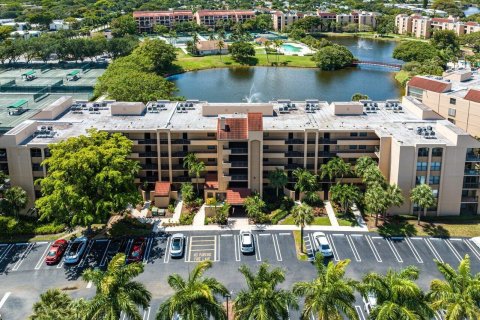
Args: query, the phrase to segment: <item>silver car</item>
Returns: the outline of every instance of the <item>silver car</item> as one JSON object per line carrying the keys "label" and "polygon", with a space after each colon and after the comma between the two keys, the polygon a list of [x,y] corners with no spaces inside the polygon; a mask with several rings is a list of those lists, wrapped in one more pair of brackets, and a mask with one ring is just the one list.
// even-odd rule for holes
{"label": "silver car", "polygon": [[185,240],[185,236],[181,233],[177,233],[172,235],[171,239],[170,250],[170,256],[175,258],[176,257],[182,257],[184,253]]}
{"label": "silver car", "polygon": [[241,231],[240,234],[240,242],[241,240],[240,248],[242,253],[254,253],[255,248],[254,245],[254,238],[253,234],[249,231]]}

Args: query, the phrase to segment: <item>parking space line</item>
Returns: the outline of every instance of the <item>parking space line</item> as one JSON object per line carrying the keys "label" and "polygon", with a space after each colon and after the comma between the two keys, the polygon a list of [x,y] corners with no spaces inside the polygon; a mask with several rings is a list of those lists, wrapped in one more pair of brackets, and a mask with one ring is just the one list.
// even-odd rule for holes
{"label": "parking space line", "polygon": [[458,251],[454,248],[452,244],[448,239],[444,239],[444,241],[450,249],[454,255],[458,260],[459,261],[463,260],[462,259],[462,258]]}
{"label": "parking space line", "polygon": [[466,239],[464,239],[464,242],[474,254],[477,258],[478,259],[480,260],[480,255],[478,251],[476,249],[472,244],[470,240]]}
{"label": "parking space line", "polygon": [[164,263],[168,263],[169,261],[169,256],[170,258],[169,252],[169,248],[170,238],[171,237],[167,238],[166,249],[165,247]]}
{"label": "parking space line", "polygon": [[150,253],[153,242],[153,238],[149,238],[147,241],[146,251],[145,252],[143,260],[143,264],[146,264],[148,260]]}
{"label": "parking space line", "polygon": [[194,252],[200,252],[211,251],[215,251],[215,249],[213,248],[208,248],[206,249],[192,249],[189,251]]}
{"label": "parking space line", "polygon": [[291,235],[291,233],[279,233],[279,235],[285,236],[286,235]]}
{"label": "parking space line", "polygon": [[83,267],[84,266],[86,261],[95,241],[93,240],[91,240],[88,244],[87,248],[84,253],[79,265],[79,267]]}
{"label": "parking space line", "polygon": [[[217,242],[216,240],[216,247],[218,247],[218,251],[216,258],[216,261],[219,261],[221,260],[221,254],[220,256],[221,252],[220,238],[217,234],[216,238]],[[218,246],[217,245],[218,242]],[[218,260],[217,259],[218,257]]]}
{"label": "parking space line", "polygon": [[255,253],[256,259],[258,262],[262,261],[261,258],[261,254],[259,244],[258,235],[255,235],[256,237],[255,245],[256,247]]}
{"label": "parking space line", "polygon": [[25,259],[27,255],[28,255],[35,245],[35,243],[30,243],[22,254],[20,258],[15,264],[12,269],[12,271],[17,271]]}
{"label": "parking space line", "polygon": [[193,239],[193,235],[191,240],[190,238],[190,242],[189,243],[189,239],[187,236],[185,240],[186,242],[186,246],[185,244],[186,249],[187,247],[189,248],[188,253],[188,255],[186,251],[184,254],[185,255],[184,260],[185,262],[189,262],[189,256],[192,249],[191,246],[192,248]]}
{"label": "parking space line", "polygon": [[326,236],[330,243],[331,243],[334,254],[334,261],[340,261],[340,259],[334,243],[333,238],[331,235],[327,234]]}
{"label": "parking space line", "polygon": [[378,263],[379,262],[383,262],[380,255],[379,255],[378,251],[373,242],[373,241],[369,235],[365,235],[366,240],[370,247]]}
{"label": "parking space line", "polygon": [[9,251],[12,249],[14,245],[12,244],[11,244],[7,246],[7,248],[2,255],[1,257],[0,255],[0,262],[2,262],[4,258],[8,255]]}
{"label": "parking space line", "polygon": [[280,247],[278,241],[277,235],[276,234],[272,234],[272,239],[276,255],[277,259],[277,261],[283,261],[283,259],[281,253]]}
{"label": "parking space line", "polygon": [[415,247],[411,241],[407,236],[405,239],[405,240],[407,244],[411,250],[415,257],[418,263],[423,263],[423,261],[421,257]]}
{"label": "parking space line", "polygon": [[[64,264],[64,258],[65,260],[64,256],[61,260],[61,261],[57,266],[56,268],[58,269],[62,268]],[[67,249],[66,247],[65,253],[68,253],[71,247],[72,243],[72,242],[71,240],[68,244]]]}
{"label": "parking space line", "polygon": [[361,258],[353,241],[349,235],[346,236],[346,237],[349,244],[356,260],[357,262],[361,262]]}
{"label": "parking space line", "polygon": [[6,292],[3,297],[0,301],[0,310],[8,298],[11,294],[11,292]]}
{"label": "parking space line", "polygon": [[142,320],[148,320],[150,316],[151,307],[149,306],[147,310],[144,310],[144,311],[143,315]]}
{"label": "parking space line", "polygon": [[238,250],[238,242],[237,235],[233,235],[234,243],[234,249],[235,257],[236,261],[240,261],[240,256]]}
{"label": "parking space line", "polygon": [[215,239],[214,244],[214,261],[217,261],[217,238],[218,237],[214,236],[214,241]]}
{"label": "parking space line", "polygon": [[45,260],[48,253],[49,249],[51,245],[51,243],[48,243],[46,248],[42,255],[38,261],[34,268],[35,270],[39,270],[43,264]]}
{"label": "parking space line", "polygon": [[109,247],[111,243],[111,240],[108,240],[108,241],[105,251],[103,255],[100,263],[100,267],[101,267],[105,266],[106,262],[107,255]]}
{"label": "parking space line", "polygon": [[398,262],[403,263],[403,260],[397,250],[394,246],[394,245],[391,239],[389,238],[387,238],[386,241],[391,249],[396,258]]}
{"label": "parking space line", "polygon": [[443,263],[444,262],[442,258],[437,251],[433,245],[428,238],[423,238],[427,245],[429,247],[436,259],[437,260]]}
{"label": "parking space line", "polygon": [[359,316],[359,319],[364,320],[365,320],[365,318],[363,314],[362,309],[360,306],[356,305],[355,306],[356,311]]}
{"label": "parking space line", "polygon": [[232,234],[222,234],[221,237],[231,237],[235,235]]}
{"label": "parking space line", "polygon": [[315,242],[312,234],[307,235],[309,236],[310,245],[313,251],[314,254],[316,250],[317,251],[316,243]]}

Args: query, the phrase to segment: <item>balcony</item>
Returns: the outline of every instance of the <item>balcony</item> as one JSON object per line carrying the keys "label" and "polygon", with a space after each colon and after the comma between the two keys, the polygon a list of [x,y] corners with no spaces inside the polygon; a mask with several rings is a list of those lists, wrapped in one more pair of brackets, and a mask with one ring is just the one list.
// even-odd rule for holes
{"label": "balcony", "polygon": [[[181,165],[177,164],[172,164],[172,170],[178,170],[185,171],[188,170]],[[161,168],[163,170],[169,170],[169,165],[162,165]]]}
{"label": "balcony", "polygon": [[335,154],[329,151],[319,151],[318,154],[319,157],[323,157],[330,158],[335,157]]}
{"label": "balcony", "polygon": [[480,162],[480,155],[475,154],[471,153],[467,153],[466,157],[466,161],[471,162]]}
{"label": "balcony", "polygon": [[304,144],[304,140],[302,139],[286,139],[285,142],[287,144]]}
{"label": "balcony", "polygon": [[232,163],[228,161],[223,161],[222,163],[222,167],[225,168],[230,168],[232,167]]}
{"label": "balcony", "polygon": [[480,170],[472,169],[465,169],[464,173],[465,175],[474,176],[479,176],[480,174]]}
{"label": "balcony", "polygon": [[172,152],[172,157],[182,158],[186,156],[189,153],[186,151],[175,151],[177,152]]}
{"label": "balcony", "polygon": [[478,201],[478,196],[462,196],[461,201],[463,203],[477,203]]}
{"label": "balcony", "polygon": [[158,168],[158,164],[154,163],[151,163],[147,164],[141,164],[142,169],[145,170],[157,170]]}
{"label": "balcony", "polygon": [[189,182],[191,181],[191,177],[185,176],[179,176],[175,177],[176,176],[172,177],[174,183],[177,182]]}
{"label": "balcony", "polygon": [[464,189],[479,189],[480,187],[480,182],[470,182],[468,183],[464,183],[463,186]]}
{"label": "balcony", "polygon": [[231,163],[231,167],[234,168],[247,168],[248,166],[248,162],[246,161],[232,161]]}
{"label": "balcony", "polygon": [[146,139],[142,140],[138,140],[138,144],[141,145],[155,145],[157,144],[157,140],[155,139]]}
{"label": "balcony", "polygon": [[379,158],[380,158],[380,150],[379,146],[375,146],[374,151],[375,155]]}
{"label": "balcony", "polygon": [[285,156],[288,157],[299,157],[303,158],[304,157],[304,153],[299,151],[287,151],[289,152],[285,152]]}
{"label": "balcony", "polygon": [[180,145],[188,144],[186,145],[190,144],[190,140],[188,139],[171,139],[171,144],[177,144],[175,145],[182,144]]}
{"label": "balcony", "polygon": [[248,148],[231,148],[226,150],[231,150],[231,154],[248,154]]}
{"label": "balcony", "polygon": [[244,174],[246,175],[231,175],[231,181],[247,181],[248,179],[248,175]]}
{"label": "balcony", "polygon": [[157,152],[155,151],[150,151],[148,152],[142,152],[138,153],[138,154],[140,158],[149,157],[157,157]]}

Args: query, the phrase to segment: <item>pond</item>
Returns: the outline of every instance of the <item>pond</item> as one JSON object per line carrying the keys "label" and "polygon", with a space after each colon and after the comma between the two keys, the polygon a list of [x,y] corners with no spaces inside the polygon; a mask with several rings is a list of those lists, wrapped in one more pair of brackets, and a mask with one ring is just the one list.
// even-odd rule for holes
{"label": "pond", "polygon": [[[364,66],[333,71],[321,71],[309,68],[266,67],[224,68],[190,72],[173,76],[168,79],[174,82],[179,90],[178,94],[188,99],[196,99],[214,102],[265,102],[275,99],[281,99],[302,100],[312,98],[329,101],[349,101],[352,95],[357,92],[367,94],[371,99],[380,100],[401,97],[402,89],[394,78],[394,74],[391,70],[380,67],[368,67]],[[347,45],[359,59],[372,61],[395,62],[391,55],[396,43],[366,39],[346,38],[337,38],[333,41]]]}

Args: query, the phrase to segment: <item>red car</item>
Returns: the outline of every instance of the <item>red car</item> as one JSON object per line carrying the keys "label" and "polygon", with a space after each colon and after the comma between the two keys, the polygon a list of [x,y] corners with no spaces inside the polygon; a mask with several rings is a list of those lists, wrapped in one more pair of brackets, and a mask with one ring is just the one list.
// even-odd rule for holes
{"label": "red car", "polygon": [[51,265],[59,262],[66,249],[68,245],[68,241],[63,239],[59,239],[54,242],[51,246],[46,257],[46,264]]}
{"label": "red car", "polygon": [[127,263],[138,262],[142,261],[146,245],[146,243],[145,238],[141,237],[140,238],[136,238],[133,243],[127,258]]}

